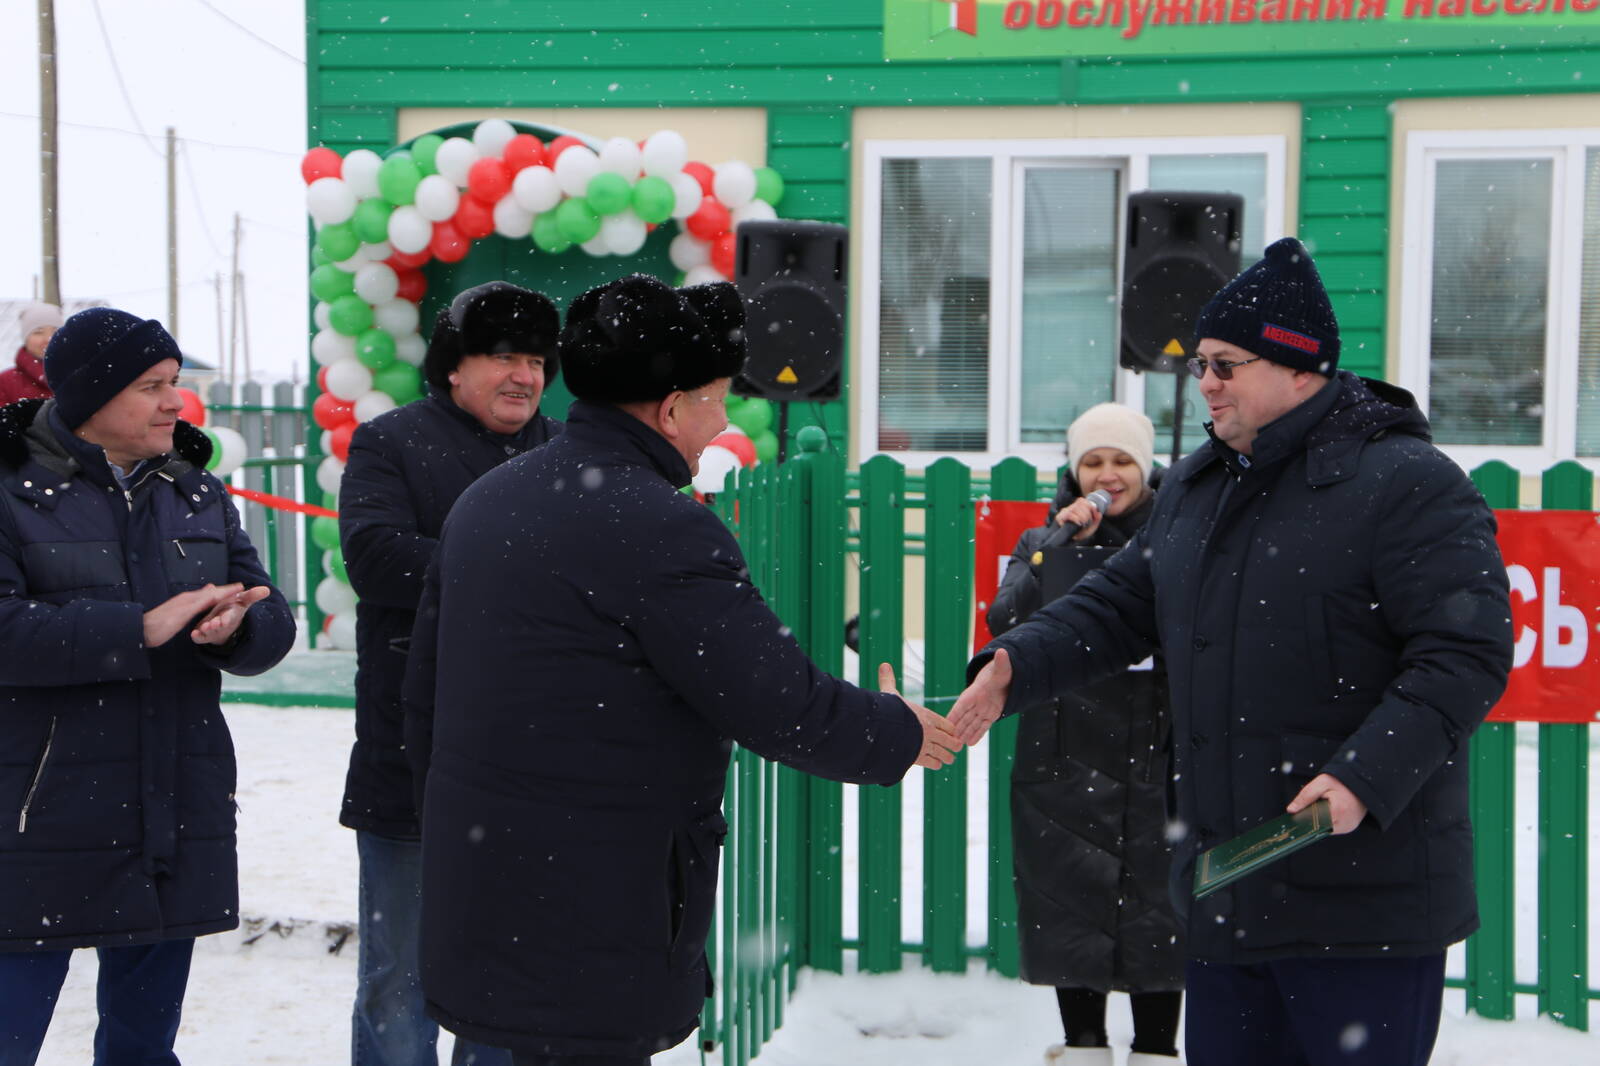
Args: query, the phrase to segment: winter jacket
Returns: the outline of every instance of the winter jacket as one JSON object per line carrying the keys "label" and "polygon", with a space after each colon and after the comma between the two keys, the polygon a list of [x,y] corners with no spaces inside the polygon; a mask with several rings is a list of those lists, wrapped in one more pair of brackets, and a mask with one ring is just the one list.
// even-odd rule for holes
{"label": "winter jacket", "polygon": [[143,646],[143,614],[176,594],[209,583],[270,584],[221,482],[203,469],[211,448],[205,436],[185,422],[177,424],[174,452],[136,467],[130,491],[118,485],[101,449],[76,438],[54,413],[55,401],[31,400],[0,410],[0,818],[0,950],[32,950],[150,942],[232,929],[238,923],[233,746],[219,706],[220,671],[256,675],[278,663],[293,642],[294,622],[287,603],[277,590],[249,609],[232,644],[195,646],[186,629],[156,649]]}
{"label": "winter jacket", "polygon": [[431,388],[427,396],[363,423],[353,436],[340,489],[340,540],[351,586],[360,598],[357,610],[356,740],[352,749],[340,819],[344,826],[397,839],[417,839],[419,831],[410,772],[403,750],[403,718],[400,695],[409,639],[426,569],[449,509],[467,486],[490,469],[541,444],[560,431],[561,422],[537,414],[519,433],[508,435],[495,434],[452,401],[447,391]]}
{"label": "winter jacket", "polygon": [[[1167,831],[1168,694],[1165,668],[1156,657],[1142,668],[1123,672],[1022,711],[1010,790],[1022,977],[1033,984],[1135,993],[1183,988],[1183,931],[1167,895],[1172,850]],[[1010,630],[1040,607],[1041,581],[1032,557],[1059,527],[1052,521],[1022,533],[986,620],[997,636]],[[1060,550],[1082,549],[1084,571],[1102,563],[1114,549],[1127,543],[1150,515],[1155,499],[1149,495],[1125,515],[1106,516],[1091,536]],[[1050,515],[1082,494],[1068,472]]]}
{"label": "winter jacket", "polygon": [[42,360],[28,351],[25,347],[20,347],[17,352],[14,366],[0,372],[0,405],[9,404],[19,400],[50,398],[53,394],[47,383]]}
{"label": "winter jacket", "polygon": [[[1511,662],[1509,597],[1492,514],[1462,470],[1431,445],[1426,421],[1405,391],[1341,372],[1314,396],[1262,429],[1247,457],[1215,439],[1177,464],[1165,480],[1150,521],[1109,563],[1025,624],[993,642],[968,668],[974,674],[999,646],[1009,649],[1015,672],[1006,711],[1032,705],[1164,648],[1171,684],[1177,813],[1185,832],[1175,851],[1173,901],[1186,912],[1191,957],[1235,964],[1295,956],[1405,956],[1438,952],[1478,927],[1467,794],[1469,737],[1503,692]],[[1323,771],[1341,780],[1366,806],[1369,814],[1353,832],[1321,841],[1194,904],[1189,886],[1196,854],[1276,816],[1310,779]]]}
{"label": "winter jacket", "polygon": [[818,671],[753,587],[737,542],[711,511],[677,490],[691,480],[685,459],[654,430],[620,410],[579,402],[559,438],[492,471],[466,491],[449,517],[419,613],[406,685],[408,748],[424,781],[421,976],[429,1013],[460,1036],[529,1054],[641,1057],[675,1044],[692,1032],[711,985],[704,950],[712,916],[721,839],[727,831],[721,808],[732,741],[799,769],[847,782],[897,782],[917,756],[923,737],[917,718],[896,696],[859,690]]}

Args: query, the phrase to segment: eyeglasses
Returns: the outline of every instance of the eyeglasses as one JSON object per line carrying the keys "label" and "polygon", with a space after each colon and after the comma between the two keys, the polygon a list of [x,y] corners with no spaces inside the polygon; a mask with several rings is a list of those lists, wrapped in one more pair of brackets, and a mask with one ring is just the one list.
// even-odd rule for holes
{"label": "eyeglasses", "polygon": [[1219,380],[1231,380],[1234,369],[1260,360],[1264,358],[1259,356],[1248,359],[1235,361],[1223,360],[1213,360],[1209,361],[1203,358],[1190,358],[1185,361],[1187,367],[1192,376],[1198,379],[1203,379],[1208,365]]}

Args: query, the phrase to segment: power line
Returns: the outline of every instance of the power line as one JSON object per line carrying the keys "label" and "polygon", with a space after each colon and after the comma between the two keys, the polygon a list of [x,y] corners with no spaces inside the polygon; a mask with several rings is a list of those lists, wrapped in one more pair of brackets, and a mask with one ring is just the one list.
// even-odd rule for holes
{"label": "power line", "polygon": [[94,13],[106,51],[109,65],[129,113],[147,148],[159,158],[164,154],[154,143],[140,121],[118,63],[116,57],[98,0],[91,0]]}
{"label": "power line", "polygon": [[[178,138],[185,143],[220,150],[254,152],[295,159],[301,158],[303,153],[269,148],[251,145],[227,144],[183,136]],[[86,130],[111,133],[131,137],[144,137],[142,133],[121,128],[77,122],[61,121],[57,125]],[[39,115],[6,111],[0,110],[0,118],[9,118],[32,121],[40,121]]]}
{"label": "power line", "polygon": [[210,245],[214,256],[219,258],[224,255],[209,227],[201,201],[202,186],[196,177],[192,168],[192,164],[187,151],[180,151],[179,155],[192,188],[194,196],[195,213],[200,222],[203,234]]}
{"label": "power line", "polygon": [[196,0],[196,2],[246,35],[299,65],[304,66],[304,59],[294,55],[273,42],[255,32],[229,15],[215,7],[209,0]]}

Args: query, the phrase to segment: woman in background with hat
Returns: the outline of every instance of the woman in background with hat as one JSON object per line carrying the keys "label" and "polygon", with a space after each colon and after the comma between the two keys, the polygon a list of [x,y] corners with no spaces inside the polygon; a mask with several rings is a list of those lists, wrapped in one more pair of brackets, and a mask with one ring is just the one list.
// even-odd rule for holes
{"label": "woman in background with hat", "polygon": [[7,404],[23,399],[50,398],[53,394],[46,378],[43,360],[46,348],[51,338],[64,322],[63,309],[53,304],[35,301],[24,305],[20,314],[20,330],[23,341],[16,354],[14,367],[0,371],[0,405]]}
{"label": "woman in background with hat", "polygon": [[[1130,1066],[1151,1066],[1175,1060],[1185,958],[1182,930],[1168,900],[1169,844],[1165,809],[1168,696],[1165,671],[1157,667],[1131,670],[1021,713],[1011,791],[1014,857],[1023,979],[1055,988],[1066,1041],[1047,1050],[1046,1062],[1059,1066],[1112,1066],[1105,1025],[1107,992],[1129,992],[1135,1029]],[[1042,552],[1083,550],[1074,561],[1087,573],[1105,561],[1143,525],[1153,508],[1154,427],[1145,415],[1121,404],[1103,403],[1083,412],[1068,429],[1068,463],[1046,525],[1022,533],[986,619],[995,636],[1009,631],[1043,605]],[[1098,490],[1111,496],[1103,515],[1086,497]]]}

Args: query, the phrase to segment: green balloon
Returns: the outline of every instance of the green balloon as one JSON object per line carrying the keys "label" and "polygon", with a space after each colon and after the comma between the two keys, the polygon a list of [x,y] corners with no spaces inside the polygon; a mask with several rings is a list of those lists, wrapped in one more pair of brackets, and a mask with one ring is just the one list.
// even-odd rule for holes
{"label": "green balloon", "polygon": [[362,364],[375,371],[382,369],[396,362],[396,350],[394,338],[384,330],[375,328],[362,331],[357,341],[357,356]]}
{"label": "green balloon", "polygon": [[438,149],[444,142],[443,138],[434,134],[428,134],[417,138],[412,144],[410,151],[412,159],[417,166],[421,175],[426,176],[436,173],[435,157]]}
{"label": "green balloon", "polygon": [[319,547],[326,551],[336,550],[339,546],[339,529],[338,520],[324,516],[318,516],[312,519],[311,530],[313,542]]}
{"label": "green balloon", "polygon": [[321,499],[321,504],[326,510],[339,511],[339,502],[337,494],[324,492]]}
{"label": "green balloon", "polygon": [[597,174],[588,182],[586,200],[595,213],[602,216],[614,214],[626,208],[630,204],[631,190],[627,179],[613,172],[605,171]]}
{"label": "green balloon", "polygon": [[423,175],[422,171],[410,154],[402,151],[391,156],[382,163],[378,173],[378,185],[382,198],[395,206],[412,204],[415,190]]}
{"label": "green balloon", "polygon": [[632,191],[632,205],[636,214],[647,224],[658,224],[670,218],[676,199],[671,184],[662,178],[648,175],[639,179]]}
{"label": "green balloon", "polygon": [[311,260],[314,267],[319,266],[328,265],[331,261],[323,251],[318,247],[313,245],[311,252]]}
{"label": "green balloon", "polygon": [[772,431],[768,430],[754,437],[752,441],[754,445],[758,461],[762,463],[768,463],[776,460],[778,449],[777,437]]}
{"label": "green balloon", "polygon": [[584,199],[570,198],[565,200],[555,209],[557,222],[562,236],[573,244],[580,244],[589,240],[598,234],[600,227],[600,219]]}
{"label": "green balloon", "polygon": [[399,405],[403,405],[421,397],[421,382],[417,369],[404,362],[396,361],[378,370],[374,376],[374,386],[391,397]]}
{"label": "green balloon", "polygon": [[220,465],[223,450],[221,441],[212,431],[203,427],[199,427],[211,444],[211,454],[204,467],[209,471],[213,471]]}
{"label": "green balloon", "polygon": [[359,203],[350,224],[355,233],[363,242],[370,244],[378,244],[388,239],[388,222],[394,206],[383,198],[370,198]]}
{"label": "green balloon", "polygon": [[770,402],[764,399],[752,397],[746,399],[740,404],[729,411],[729,420],[741,429],[753,440],[769,430],[773,423],[774,415]]}
{"label": "green balloon", "polygon": [[784,181],[777,171],[769,167],[762,167],[755,170],[756,184],[755,198],[762,200],[774,206],[782,199],[785,189]]}
{"label": "green balloon", "polygon": [[317,234],[316,245],[332,263],[342,262],[354,255],[360,246],[361,240],[354,230],[352,221],[323,226]]}
{"label": "green balloon", "polygon": [[329,573],[341,582],[348,584],[349,579],[345,562],[342,553],[342,549],[337,545],[331,549],[327,549],[329,553],[327,561]]}
{"label": "green balloon", "polygon": [[330,303],[342,296],[354,293],[353,275],[330,264],[316,267],[311,273],[310,282],[310,291],[320,301]]}
{"label": "green balloon", "polygon": [[334,330],[344,335],[354,337],[358,336],[372,327],[373,321],[372,307],[359,296],[352,293],[338,298],[329,304],[329,322]]}
{"label": "green balloon", "polygon": [[573,242],[563,235],[557,215],[557,210],[553,209],[537,216],[534,222],[532,233],[534,243],[540,250],[550,254],[558,254],[570,248]]}

